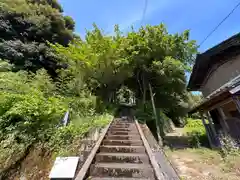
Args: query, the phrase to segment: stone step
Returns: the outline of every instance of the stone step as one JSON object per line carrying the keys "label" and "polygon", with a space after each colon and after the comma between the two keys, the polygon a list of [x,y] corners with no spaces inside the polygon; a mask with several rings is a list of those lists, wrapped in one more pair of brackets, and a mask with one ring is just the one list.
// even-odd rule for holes
{"label": "stone step", "polygon": [[113,126],[108,129],[131,129],[136,127],[124,126]]}
{"label": "stone step", "polygon": [[110,125],[135,125],[135,123],[133,122],[114,122]]}
{"label": "stone step", "polygon": [[148,164],[141,164],[123,163],[99,163],[91,165],[90,170],[90,176],[107,177],[124,177],[143,178],[154,178],[154,172],[150,165]]}
{"label": "stone step", "polygon": [[112,127],[108,129],[111,131],[138,131],[136,127],[126,128],[112,128]]}
{"label": "stone step", "polygon": [[140,135],[130,135],[132,136],[126,135],[109,135],[105,137],[105,139],[116,140],[141,140],[141,139]]}
{"label": "stone step", "polygon": [[136,129],[130,129],[124,128],[126,129],[109,129],[108,131],[109,133],[116,132],[121,132],[134,133],[138,133],[138,130]]}
{"label": "stone step", "polygon": [[96,155],[96,162],[109,163],[107,162],[122,163],[139,163],[137,164],[147,163],[147,164],[149,163],[149,159],[147,155],[146,154],[134,153],[105,153],[101,152]]}
{"label": "stone step", "polygon": [[125,128],[123,129],[128,128],[136,128],[133,126],[128,126],[120,125],[122,126],[118,125],[117,126],[115,125],[111,126],[110,125],[110,129],[114,128],[112,129]]}
{"label": "stone step", "polygon": [[127,145],[129,146],[134,145],[136,146],[143,145],[142,141],[140,140],[112,140],[107,139],[103,140],[103,145],[117,145],[121,146],[119,145],[125,145],[123,146]]}
{"label": "stone step", "polygon": [[131,125],[135,125],[135,123],[123,122],[115,122],[110,125],[129,125],[127,126]]}
{"label": "stone step", "polygon": [[105,146],[100,146],[100,152],[118,153],[121,153],[119,152],[124,153],[145,153],[145,149],[144,146],[117,146],[103,145]]}
{"label": "stone step", "polygon": [[109,129],[113,128],[117,128],[115,129],[120,128],[135,128],[136,130],[136,126],[134,125],[113,125],[109,127],[111,128]]}
{"label": "stone step", "polygon": [[112,131],[117,131],[130,132],[138,132],[137,128],[110,128],[109,131],[114,132]]}
{"label": "stone step", "polygon": [[111,128],[112,126],[121,127],[136,127],[136,125],[134,124],[111,124]]}
{"label": "stone step", "polygon": [[137,135],[140,133],[137,131],[108,131],[108,134],[106,135]]}
{"label": "stone step", "polygon": [[110,125],[134,125],[135,127],[135,123],[133,122],[114,122]]}

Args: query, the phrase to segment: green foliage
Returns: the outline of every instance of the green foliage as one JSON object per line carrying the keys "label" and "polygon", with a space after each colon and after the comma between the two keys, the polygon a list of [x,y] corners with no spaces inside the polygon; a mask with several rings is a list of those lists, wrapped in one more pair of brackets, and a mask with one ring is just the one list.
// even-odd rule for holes
{"label": "green foliage", "polygon": [[188,71],[189,67],[192,63],[192,56],[196,51],[195,41],[188,41],[189,31],[186,31],[181,34],[169,34],[163,24],[155,26],[149,26],[143,27],[136,31],[133,30],[124,35],[119,30],[118,26],[115,26],[115,36],[106,36],[94,23],[94,30],[88,31],[84,41],[78,39],[67,47],[57,44],[51,44],[52,48],[62,57],[62,62],[68,64],[68,69],[62,72],[63,77],[71,77],[70,82],[76,82],[76,89],[80,89],[87,88],[104,101],[115,102],[117,98],[117,92],[123,85],[132,91],[138,100],[144,104],[150,100],[148,86],[148,82],[152,85],[156,101],[156,107],[163,109],[166,114],[172,119],[176,119],[185,115],[188,109],[186,85],[185,71]]}
{"label": "green foliage", "polygon": [[87,93],[82,92],[82,97],[68,96],[64,96],[63,92],[58,90],[57,86],[52,81],[47,74],[45,70],[40,70],[34,75],[25,73],[27,72],[20,71],[16,73],[10,72],[4,72],[0,73],[0,90],[1,88],[0,97],[0,134],[11,134],[14,132],[15,136],[21,141],[25,141],[24,137],[25,133],[29,138],[29,134],[34,140],[44,138],[45,131],[57,125],[65,112],[69,109],[73,118],[78,116],[83,117],[89,115],[94,115],[95,105],[96,98],[95,98]]}
{"label": "green foliage", "polygon": [[193,108],[201,103],[202,99],[203,101],[203,96],[200,94],[193,94],[190,92],[189,91],[188,96],[189,109]]}
{"label": "green foliage", "polygon": [[57,1],[58,0],[27,0],[28,3],[30,3],[42,5],[49,5],[53,8],[59,10],[57,11],[63,12],[63,10],[61,6]]}
{"label": "green foliage", "polygon": [[[157,133],[159,133],[163,139],[166,133],[171,131],[171,119],[168,117],[166,115],[164,111],[160,109],[157,109],[157,122],[155,118],[156,118],[152,110],[152,106],[150,102],[148,100],[145,105],[137,108],[135,113],[138,120],[147,124],[149,127],[154,136],[157,137]],[[157,132],[157,125],[160,131],[161,132]]]}
{"label": "green foliage", "polygon": [[[13,72],[9,71],[5,72],[0,72],[0,139],[1,146],[0,149],[0,173],[12,166],[15,162],[24,157],[27,148],[37,143],[43,144],[51,150],[57,152],[70,148],[72,141],[81,138],[92,128],[102,127],[106,125],[112,117],[107,114],[100,115],[96,114],[96,97],[92,96],[91,93],[86,90],[79,91],[76,95],[74,89],[66,90],[61,89],[61,87],[70,87],[68,82],[53,82],[45,70],[41,69],[34,74],[28,73],[24,71]],[[71,124],[66,127],[60,127],[60,121],[68,109],[70,112]]]}
{"label": "green foliage", "polygon": [[41,134],[44,134],[45,130],[59,123],[59,120],[62,118],[68,107],[68,104],[64,102],[63,97],[58,96],[54,96],[53,89],[53,85],[50,79],[45,71],[42,70],[37,72],[35,76],[22,72],[15,73],[11,72],[4,72],[0,73],[0,90],[1,88],[0,97],[0,134],[4,134],[5,136],[1,138],[7,139],[9,135],[14,135],[15,139],[20,143],[32,142],[39,139],[43,138]]}
{"label": "green foliage", "polygon": [[50,50],[46,42],[47,41],[54,43],[59,43],[65,46],[73,39],[74,21],[69,17],[64,17],[62,14],[62,9],[56,0],[2,0],[0,3],[0,51],[0,58],[8,60],[15,65],[15,70],[24,69],[34,71],[40,68],[44,67],[52,74],[57,68],[56,62],[57,58]]}
{"label": "green foliage", "polygon": [[186,124],[184,129],[186,133],[189,132],[191,132],[197,130],[202,134],[204,133],[205,129],[203,125],[201,120],[199,119],[197,119],[187,118],[187,124]]}
{"label": "green foliage", "polygon": [[191,137],[190,142],[190,144],[194,147],[200,147],[202,145],[207,145],[208,141],[208,140],[205,129],[203,125],[201,120],[200,119],[196,119],[188,118],[187,120],[187,124],[185,125],[184,130],[187,135]]}
{"label": "green foliage", "polygon": [[24,143],[18,143],[13,136],[11,136],[6,139],[2,141],[1,140],[0,153],[0,178],[2,178],[3,172],[5,170],[8,168],[17,161],[23,157],[25,152],[28,147],[29,146]]}
{"label": "green foliage", "polygon": [[[185,72],[189,70],[192,63],[192,57],[196,52],[195,41],[189,41],[189,30],[179,34],[169,34],[163,24],[152,26],[141,27],[138,31],[133,30],[123,35],[116,24],[113,36],[106,36],[94,23],[93,30],[87,31],[84,41],[73,33],[75,24],[72,18],[62,14],[62,8],[56,0],[2,0],[0,4],[0,57],[15,66],[0,62],[0,141],[4,142],[11,138],[18,144],[50,141],[55,149],[68,144],[77,136],[81,137],[92,127],[105,125],[108,121],[101,119],[97,113],[101,113],[107,109],[114,109],[116,103],[120,100],[135,96],[140,116],[146,120],[151,121],[155,120],[150,101],[149,83],[152,87],[159,121],[156,123],[164,133],[165,122],[168,118],[177,119],[185,114],[188,105],[187,100]],[[74,122],[67,127],[58,128],[59,122],[68,109]],[[49,74],[55,79],[50,79]]]}
{"label": "green foliage", "polygon": [[132,73],[132,66],[131,66],[127,56],[124,56],[122,49],[123,49],[125,45],[122,41],[123,41],[122,37],[112,37],[104,36],[100,30],[95,25],[93,31],[88,31],[84,41],[78,40],[68,46],[70,47],[64,47],[58,44],[52,46],[57,53],[62,57],[63,63],[68,64],[68,70],[61,73],[63,77],[73,77],[69,79],[75,87],[73,88],[79,90],[86,87],[97,95],[101,96],[105,100],[110,99],[109,95],[111,95],[113,91],[115,95],[118,89],[124,82]]}
{"label": "green foliage", "polygon": [[4,72],[9,71],[12,69],[12,65],[5,61],[2,61],[0,58],[0,72]]}
{"label": "green foliage", "polygon": [[97,128],[101,128],[105,126],[111,121],[113,117],[111,115],[107,114],[102,114],[104,115],[96,115],[85,117],[81,117],[79,116],[72,119],[72,123],[69,125],[65,127],[61,127],[56,130],[54,134],[50,140],[49,144],[52,149],[58,153],[59,153],[67,146],[71,145],[75,139],[79,139],[84,137],[91,129]]}
{"label": "green foliage", "polygon": [[135,113],[137,118],[139,119],[137,120],[143,121],[141,122],[154,121],[155,118],[153,113],[151,104],[148,100],[144,106],[140,106],[137,108]]}
{"label": "green foliage", "polygon": [[123,86],[117,91],[116,95],[117,93],[117,101],[120,103],[133,103],[134,94],[128,87],[124,86]]}

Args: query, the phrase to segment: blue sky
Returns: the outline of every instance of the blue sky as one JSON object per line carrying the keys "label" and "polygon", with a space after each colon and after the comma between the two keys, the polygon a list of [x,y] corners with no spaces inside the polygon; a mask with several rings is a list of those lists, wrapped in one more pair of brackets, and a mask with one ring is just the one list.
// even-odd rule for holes
{"label": "blue sky", "polygon": [[[156,25],[162,22],[166,25],[170,33],[181,32],[186,29],[190,29],[190,38],[196,40],[199,44],[213,28],[232,10],[239,0],[203,0],[199,1],[193,0],[148,0],[148,4],[146,14],[142,24],[141,23],[142,16],[145,4],[145,0],[59,0],[64,9],[64,13],[67,15],[72,16],[76,23],[76,32],[82,36],[85,34],[85,29],[91,29],[93,21],[107,34],[111,33],[115,24],[119,24],[121,29],[125,32],[132,24],[136,28],[147,24]],[[220,27],[202,46],[199,50],[202,52],[240,31],[240,25],[239,21],[240,13],[240,8],[238,8]]]}

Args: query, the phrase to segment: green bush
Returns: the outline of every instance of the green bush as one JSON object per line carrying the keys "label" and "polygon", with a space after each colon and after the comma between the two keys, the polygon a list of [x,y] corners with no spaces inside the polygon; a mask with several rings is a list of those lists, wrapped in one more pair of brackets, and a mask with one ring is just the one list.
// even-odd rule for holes
{"label": "green bush", "polygon": [[[16,73],[10,72],[0,72],[0,88],[1,90],[0,95],[0,140],[6,139],[9,135],[13,134],[18,143],[26,143],[33,142],[37,140],[41,140],[41,138],[45,138],[45,131],[52,127],[57,125],[64,114],[68,108],[68,105],[64,97],[57,95],[54,86],[55,86],[47,74],[45,70],[39,70],[36,75],[27,73],[22,71]],[[6,136],[2,136],[3,133]]]}
{"label": "green bush", "polygon": [[136,108],[136,112],[135,113],[138,120],[143,122],[150,121],[155,121],[155,117],[154,116],[152,107],[151,102],[147,101],[146,103],[145,101],[145,104],[141,106],[139,106]]}
{"label": "green bush", "polygon": [[208,140],[205,129],[203,125],[201,120],[199,119],[195,119],[189,118],[186,120],[187,122],[184,128],[184,132],[190,137],[190,142],[189,142],[193,147],[206,146],[208,144]]}
{"label": "green bush", "polygon": [[43,134],[46,129],[54,125],[58,124],[60,120],[63,116],[67,109],[67,105],[62,102],[59,98],[55,97],[51,97],[47,98],[43,97],[41,93],[34,94],[22,95],[22,100],[15,102],[12,105],[10,109],[3,114],[0,123],[0,128],[5,129],[5,133],[18,132],[20,136],[25,133],[34,137],[34,139],[38,139],[39,135]]}
{"label": "green bush", "polygon": [[[58,84],[64,82],[53,82],[45,70],[39,70],[34,74],[21,71],[15,73],[11,72],[0,72],[0,144],[0,168],[4,169],[9,167],[13,164],[25,154],[26,149],[34,144],[40,144],[44,145],[54,152],[58,152],[68,149],[77,138],[81,138],[92,128],[101,127],[106,125],[112,117],[107,114],[99,115],[95,113],[96,105],[96,97],[91,95],[88,90],[82,90],[77,93],[76,88],[66,90],[60,88],[67,86],[64,84]],[[68,109],[70,112],[70,118],[71,122],[69,126],[63,127],[59,126],[62,118]],[[14,157],[16,153],[19,157]]]}
{"label": "green bush", "polygon": [[52,136],[49,144],[52,148],[53,150],[58,152],[65,148],[65,147],[69,145],[77,138],[83,138],[90,130],[91,129],[96,128],[100,128],[105,126],[111,121],[113,117],[111,115],[107,114],[102,114],[104,115],[97,115],[85,117],[75,117],[72,122],[68,126],[62,127],[55,129],[55,133]]}
{"label": "green bush", "polygon": [[20,101],[24,98],[23,97],[22,95],[6,92],[0,92],[0,100],[1,98],[0,105],[0,116],[1,116],[7,112],[13,105],[19,101]]}
{"label": "green bush", "polygon": [[205,129],[203,125],[201,120],[199,119],[197,119],[187,118],[186,122],[187,122],[184,128],[184,130],[186,133],[196,131],[200,133],[201,134],[205,134]]}

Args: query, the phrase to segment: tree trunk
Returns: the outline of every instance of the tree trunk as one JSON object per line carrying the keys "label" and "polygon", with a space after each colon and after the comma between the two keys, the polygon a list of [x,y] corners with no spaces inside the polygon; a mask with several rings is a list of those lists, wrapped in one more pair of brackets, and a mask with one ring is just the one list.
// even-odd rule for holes
{"label": "tree trunk", "polygon": [[160,134],[159,125],[160,125],[158,121],[158,118],[156,109],[153,95],[152,88],[151,84],[149,82],[148,86],[149,84],[149,88],[151,100],[152,103],[153,111],[155,117],[155,121],[157,133],[156,132],[157,136],[157,141],[159,142],[161,139],[162,138],[158,135]]}
{"label": "tree trunk", "polygon": [[146,88],[147,90],[145,82],[145,78],[144,75],[142,79],[143,85],[143,102],[142,102],[144,107],[145,107],[146,99]]}

